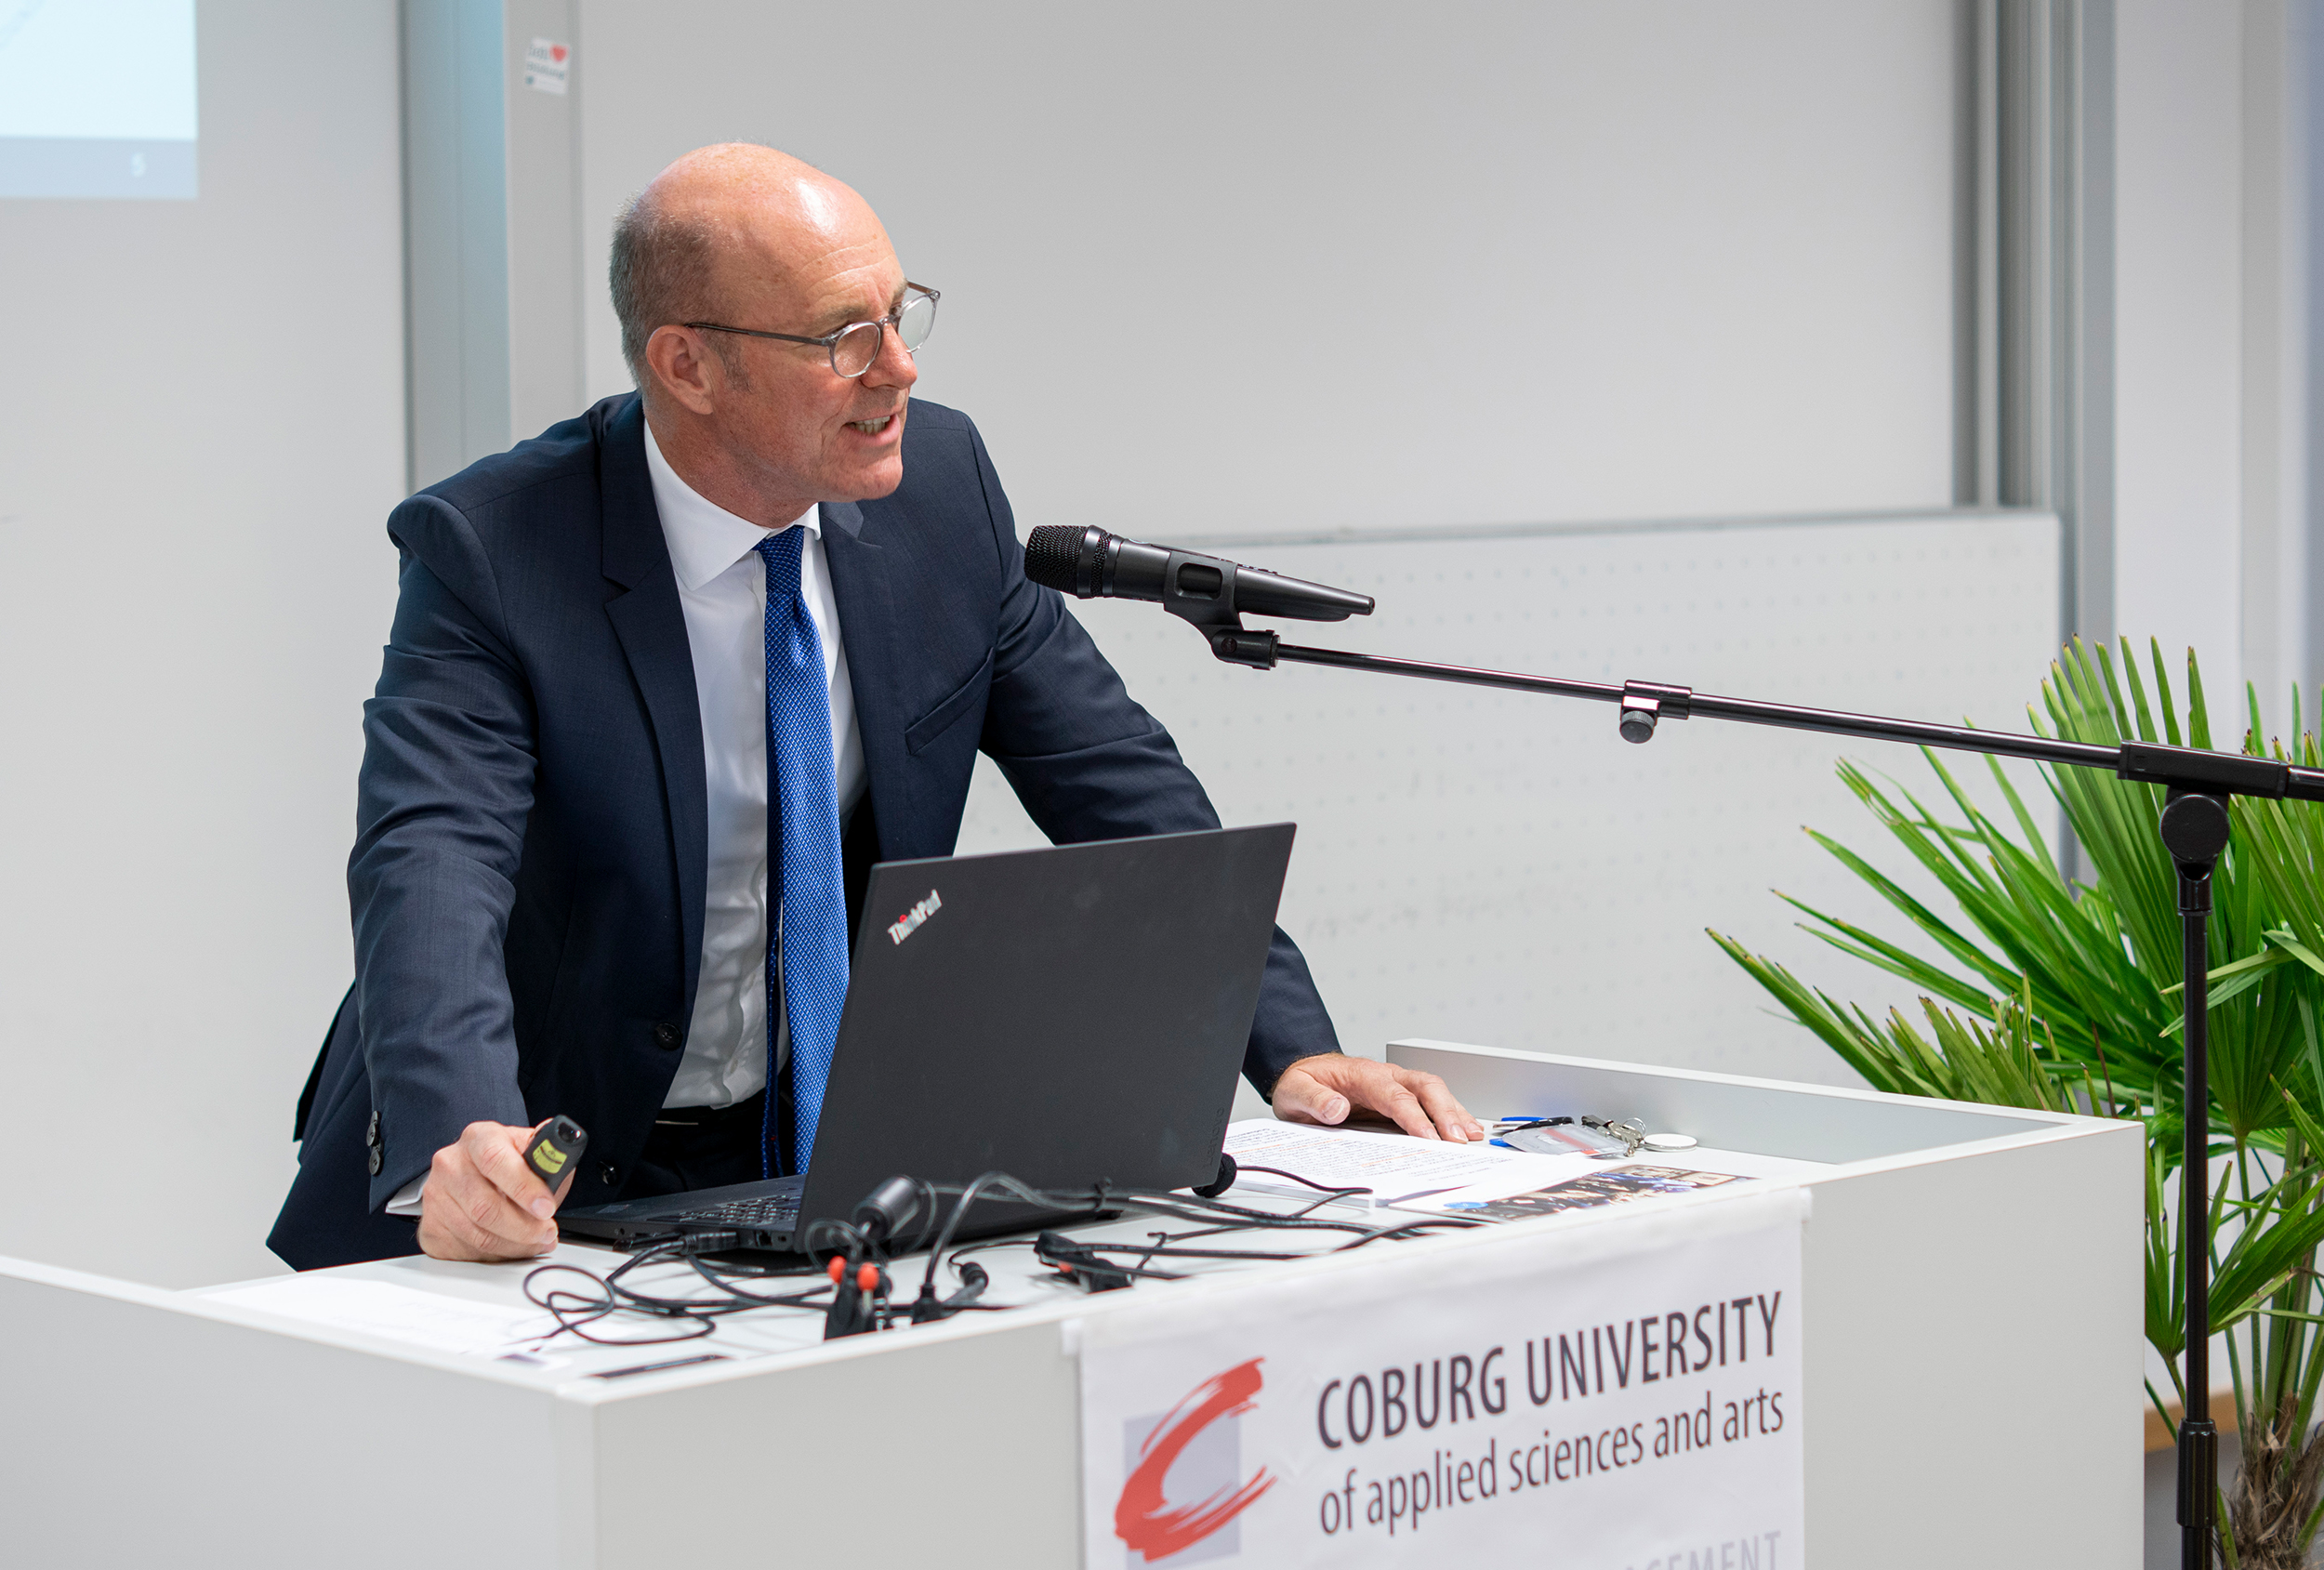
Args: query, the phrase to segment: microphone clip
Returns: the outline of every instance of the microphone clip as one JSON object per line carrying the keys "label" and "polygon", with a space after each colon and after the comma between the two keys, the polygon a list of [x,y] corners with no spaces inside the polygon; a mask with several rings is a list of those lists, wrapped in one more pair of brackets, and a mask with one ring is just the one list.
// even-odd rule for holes
{"label": "microphone clip", "polygon": [[1277,663],[1278,635],[1271,630],[1250,630],[1242,628],[1236,616],[1234,626],[1206,628],[1205,635],[1218,659],[1262,670],[1274,668]]}
{"label": "microphone clip", "polygon": [[1224,559],[1171,548],[1162,574],[1162,604],[1167,611],[1202,631],[1219,660],[1268,670],[1276,665],[1277,635],[1271,631],[1246,629],[1237,610],[1235,593],[1239,564]]}
{"label": "microphone clip", "polygon": [[1684,687],[1631,680],[1624,682],[1618,719],[1619,733],[1625,741],[1642,745],[1653,739],[1659,719],[1667,717],[1684,720],[1690,717],[1693,690]]}

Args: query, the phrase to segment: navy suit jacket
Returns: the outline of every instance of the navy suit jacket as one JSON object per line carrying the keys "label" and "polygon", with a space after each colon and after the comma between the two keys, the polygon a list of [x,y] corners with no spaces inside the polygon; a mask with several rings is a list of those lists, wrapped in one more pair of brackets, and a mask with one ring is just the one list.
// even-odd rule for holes
{"label": "navy suit jacket", "polygon": [[[300,1168],[268,1244],[297,1269],[416,1251],[416,1227],[381,1208],[473,1120],[525,1125],[566,1113],[590,1131],[590,1150],[566,1202],[588,1205],[618,1197],[675,1074],[690,1022],[699,964],[706,866],[705,749],[686,628],[645,465],[642,408],[635,394],[611,400],[405,501],[388,523],[401,554],[399,603],[376,695],[366,706],[357,838],[349,867],[357,980],[332,1027],[299,1108]],[[879,501],[825,505],[823,533],[868,775],[847,847],[852,906],[868,863],[951,853],[980,748],[995,759],[1037,825],[1059,843],[1216,827],[1217,814],[1164,729],[1137,705],[1056,593],[1027,582],[1010,510],[975,427],[957,411],[915,400],[906,421],[904,482]],[[1301,955],[1275,931],[1244,1068],[1263,1091],[1292,1060],[1338,1045]]]}

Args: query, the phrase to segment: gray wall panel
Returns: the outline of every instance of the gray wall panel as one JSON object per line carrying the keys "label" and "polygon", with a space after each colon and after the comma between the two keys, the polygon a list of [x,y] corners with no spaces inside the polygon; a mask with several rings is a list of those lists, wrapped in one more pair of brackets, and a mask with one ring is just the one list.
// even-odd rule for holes
{"label": "gray wall panel", "polygon": [[[1294,820],[1300,825],[1281,920],[1307,952],[1347,1048],[1376,1055],[1382,1042],[1409,1035],[1825,1083],[1855,1082],[1835,1056],[1793,1022],[1702,934],[1708,924],[1780,959],[1842,998],[1918,1009],[1908,988],[1803,936],[1771,886],[1896,937],[1903,923],[1799,830],[1813,825],[1899,875],[1907,859],[1832,774],[1837,757],[1855,757],[1931,799],[1936,782],[1908,749],[1710,720],[1666,723],[1644,748],[1618,740],[1612,706],[1301,666],[1260,673],[1216,664],[1195,633],[1153,605],[1092,600],[1077,613],[1142,702],[1169,727],[1228,824]],[[1662,679],[1713,693],[2021,731],[2052,651],[2057,525],[2048,514],[2008,514],[1218,548],[1241,560],[1376,596],[1375,615],[1327,627],[1280,626],[1290,641],[1604,681]],[[964,852],[1041,842],[994,769],[984,763],[959,844]],[[1992,811],[2005,811],[1979,759],[1955,764]],[[2044,823],[2054,815],[2028,771],[2017,782]],[[1903,877],[1939,911],[1953,910],[1928,880]]]}

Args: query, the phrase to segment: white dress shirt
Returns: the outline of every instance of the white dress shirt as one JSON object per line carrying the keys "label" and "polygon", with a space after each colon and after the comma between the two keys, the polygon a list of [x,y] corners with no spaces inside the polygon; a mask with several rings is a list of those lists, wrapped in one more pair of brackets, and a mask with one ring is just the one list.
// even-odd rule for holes
{"label": "white dress shirt", "polygon": [[[669,467],[648,427],[645,444],[654,495],[676,575],[695,673],[707,786],[707,860],[700,973],[686,1047],[665,1105],[723,1106],[747,1098],[765,1085],[767,1066],[767,958],[775,895],[771,893],[764,621],[766,568],[754,548],[769,533],[702,497]],[[820,641],[829,695],[836,798],[844,822],[865,788],[864,759],[816,507],[797,521],[808,533],[801,550],[801,592]]]}
{"label": "white dress shirt", "polygon": [[[644,442],[652,489],[676,577],[694,671],[705,757],[707,859],[700,970],[687,1044],[664,1105],[720,1107],[747,1099],[768,1081],[767,961],[775,898],[771,894],[764,622],[765,566],[754,548],[770,532],[717,506],[688,486],[666,460],[648,423]],[[836,798],[843,825],[865,791],[865,772],[837,608],[820,535],[820,508],[812,508],[793,525],[808,531],[801,550],[801,593],[820,642],[829,695]],[[417,1215],[425,1176],[405,1186],[386,1207],[387,1214]]]}

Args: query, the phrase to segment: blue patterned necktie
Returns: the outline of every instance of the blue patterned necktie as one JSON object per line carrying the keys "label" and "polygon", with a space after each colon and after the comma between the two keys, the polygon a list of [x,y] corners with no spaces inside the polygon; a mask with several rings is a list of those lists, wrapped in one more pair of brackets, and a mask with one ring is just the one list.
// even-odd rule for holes
{"label": "blue patterned necktie", "polygon": [[785,1008],[790,1041],[794,1172],[807,1170],[850,977],[828,689],[819,638],[801,594],[801,556],[806,531],[802,523],[781,531],[754,547],[765,561],[766,604],[764,619],[770,804],[780,892],[779,943],[769,947],[769,1127],[773,1102],[775,1008]]}

